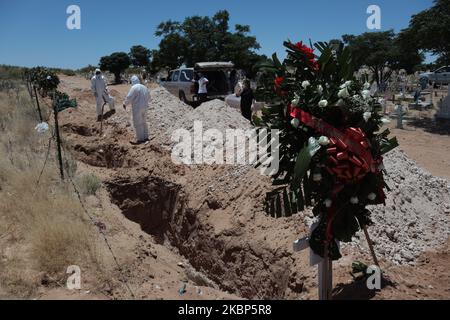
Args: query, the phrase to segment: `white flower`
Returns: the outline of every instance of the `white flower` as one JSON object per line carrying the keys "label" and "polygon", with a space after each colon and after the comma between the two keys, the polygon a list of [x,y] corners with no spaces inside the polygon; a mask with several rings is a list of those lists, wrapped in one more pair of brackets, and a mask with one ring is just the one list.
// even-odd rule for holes
{"label": "white flower", "polygon": [[319,107],[326,107],[328,105],[328,101],[326,100],[321,100],[319,103]]}
{"label": "white flower", "polygon": [[370,88],[370,83],[366,82],[363,87],[364,87],[365,91],[366,90]]}
{"label": "white flower", "polygon": [[300,124],[300,123],[299,119],[295,118],[291,120],[291,124],[294,128],[298,128]]}
{"label": "white flower", "polygon": [[339,99],[336,104],[336,106],[340,107],[345,105],[344,101],[341,99]]}
{"label": "white flower", "polygon": [[293,66],[290,65],[286,67],[287,72],[291,74],[295,74],[297,70],[297,68]]}
{"label": "white flower", "polygon": [[319,144],[323,146],[325,146],[329,144],[330,143],[330,139],[329,141],[328,137],[324,136],[321,136],[318,140]]}
{"label": "white flower", "polygon": [[314,173],[313,176],[313,181],[318,182],[322,180],[322,176],[321,173]]}
{"label": "white flower", "polygon": [[332,200],[330,199],[326,199],[324,202],[325,206],[328,208],[330,208],[332,204]]}
{"label": "white flower", "polygon": [[350,94],[346,86],[345,88],[341,89],[338,93],[338,97],[341,98],[347,98],[351,95]]}
{"label": "white flower", "polygon": [[374,201],[376,198],[376,194],[375,193],[371,193],[368,195],[368,199],[371,201]]}
{"label": "white flower", "polygon": [[302,83],[302,87],[305,89],[309,87],[310,86],[310,82],[308,81],[303,81]]}
{"label": "white flower", "polygon": [[317,87],[317,91],[320,95],[321,94],[323,93],[323,89],[322,85],[318,85]]}
{"label": "white flower", "polygon": [[372,115],[371,112],[365,112],[363,115],[363,117],[366,123],[369,119],[370,119]]}
{"label": "white flower", "polygon": [[347,81],[339,87],[342,89],[349,87],[352,83],[352,81]]}
{"label": "white flower", "polygon": [[370,91],[368,90],[363,90],[361,93],[362,97],[366,100],[370,98]]}
{"label": "white flower", "polygon": [[298,107],[298,106],[300,103],[300,101],[298,97],[294,98],[291,102],[291,105],[294,107]]}
{"label": "white flower", "polygon": [[353,204],[358,204],[359,203],[359,199],[356,197],[351,197],[350,199],[350,203]]}
{"label": "white flower", "polygon": [[51,76],[46,76],[48,77],[45,79],[50,80],[52,79]]}

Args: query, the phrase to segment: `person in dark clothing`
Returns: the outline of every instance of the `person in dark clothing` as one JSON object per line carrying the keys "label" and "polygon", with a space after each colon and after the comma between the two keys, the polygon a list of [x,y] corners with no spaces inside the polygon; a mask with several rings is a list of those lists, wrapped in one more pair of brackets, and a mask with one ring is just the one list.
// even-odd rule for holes
{"label": "person in dark clothing", "polygon": [[246,79],[243,83],[243,87],[236,95],[237,97],[241,97],[240,106],[242,115],[247,119],[252,122],[252,112],[251,108],[253,103],[254,97],[253,91],[250,86],[250,81]]}

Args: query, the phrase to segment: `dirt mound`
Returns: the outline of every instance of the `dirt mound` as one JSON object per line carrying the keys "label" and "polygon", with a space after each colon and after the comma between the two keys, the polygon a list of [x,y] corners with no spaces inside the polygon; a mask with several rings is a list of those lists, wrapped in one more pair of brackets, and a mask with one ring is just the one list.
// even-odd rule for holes
{"label": "dirt mound", "polygon": [[151,89],[151,102],[147,118],[149,123],[150,129],[158,131],[158,133],[168,135],[170,136],[171,128],[177,120],[184,118],[187,113],[192,112],[193,108],[186,104],[170,93],[164,88],[160,86]]}
{"label": "dirt mound", "polygon": [[[227,130],[239,129],[243,133],[247,130],[252,128],[249,121],[244,118],[240,112],[230,107],[223,101],[216,99],[202,104],[197,108],[185,114],[176,121],[169,129],[168,133],[171,135],[175,130],[182,129],[189,131],[196,145],[200,142],[196,140],[200,137],[203,150],[203,156],[212,159],[216,159],[215,152],[222,152],[226,154],[233,154],[233,159],[249,159],[245,157],[248,151],[245,147],[248,146],[248,136],[241,140],[233,136],[232,144],[227,144],[227,138],[230,139]],[[199,132],[200,136],[194,134],[195,130]],[[191,153],[191,159],[194,159],[194,153]],[[187,165],[190,161],[182,160]],[[222,162],[226,162],[225,157]],[[181,158],[181,154],[177,155]]]}
{"label": "dirt mound", "polygon": [[214,129],[224,132],[228,129],[247,129],[251,128],[250,122],[243,117],[240,112],[230,107],[223,101],[216,99],[202,104],[202,105],[181,117],[180,116],[170,129],[172,131],[179,128],[183,128],[192,131],[195,121],[202,121],[203,130]]}
{"label": "dirt mound", "polygon": [[450,181],[441,178],[437,178],[421,168],[403,152],[399,150],[395,150],[386,155],[385,164],[387,172],[386,181],[392,191],[387,194],[386,206],[378,206],[372,209],[374,224],[370,229],[376,244],[375,247],[378,253],[397,264],[414,264],[416,259],[422,252],[435,249],[443,245],[450,235]]}

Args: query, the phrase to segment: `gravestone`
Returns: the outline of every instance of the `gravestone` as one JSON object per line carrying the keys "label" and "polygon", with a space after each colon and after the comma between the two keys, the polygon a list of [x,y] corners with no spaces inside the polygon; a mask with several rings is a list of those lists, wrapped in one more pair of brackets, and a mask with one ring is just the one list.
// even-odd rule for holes
{"label": "gravestone", "polygon": [[448,87],[448,93],[446,97],[443,100],[441,104],[438,112],[436,115],[437,118],[446,119],[450,119],[450,84]]}

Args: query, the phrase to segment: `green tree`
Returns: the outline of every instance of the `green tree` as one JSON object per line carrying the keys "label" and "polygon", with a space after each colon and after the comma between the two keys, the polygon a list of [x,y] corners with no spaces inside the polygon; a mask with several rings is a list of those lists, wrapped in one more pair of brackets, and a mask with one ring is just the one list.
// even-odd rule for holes
{"label": "green tree", "polygon": [[115,78],[115,83],[120,83],[120,76],[122,72],[130,66],[131,62],[129,56],[124,52],[115,52],[109,56],[105,56],[100,59],[100,69],[103,71],[109,71],[114,74]]}
{"label": "green tree", "polygon": [[423,51],[418,48],[414,42],[410,41],[410,38],[406,36],[402,33],[399,33],[395,40],[395,44],[397,52],[398,60],[397,68],[401,69],[405,69],[408,73],[412,73],[417,70],[424,60],[424,55]]}
{"label": "green tree", "polygon": [[352,35],[344,35],[343,40],[349,47],[352,54],[356,69],[366,65],[371,70],[378,85],[384,83],[390,76],[393,70],[404,68],[411,72],[415,66],[419,65],[422,61],[423,57],[416,48],[412,47],[405,39],[396,36],[391,29],[390,31],[364,33],[358,36]]}
{"label": "green tree", "polygon": [[159,50],[153,50],[152,55],[152,61],[151,66],[152,72],[156,72],[158,70],[162,68],[166,68],[173,69],[179,66],[184,63],[185,59],[185,54],[188,46],[186,40],[182,36],[177,33],[170,33],[164,37],[161,41],[159,45]]}
{"label": "green tree", "polygon": [[205,61],[230,61],[234,62],[237,68],[243,69],[248,73],[252,73],[255,63],[266,59],[255,52],[261,47],[255,37],[249,35],[250,31],[250,27],[246,25],[235,25],[234,30],[230,30],[229,22],[230,18],[229,13],[225,10],[217,12],[213,17],[199,16],[194,16],[188,17],[182,22],[173,21],[169,20],[158,25],[155,34],[157,36],[162,37],[159,48],[155,53],[153,58],[152,65],[154,69],[165,67],[173,68],[183,64],[191,66],[198,62]]}
{"label": "green tree", "polygon": [[401,32],[402,36],[418,48],[431,52],[439,57],[439,61],[444,64],[450,64],[450,0],[435,0],[432,7],[417,14],[412,17],[408,28]]}
{"label": "green tree", "polygon": [[145,67],[149,66],[150,62],[151,52],[150,50],[141,45],[136,45],[130,48],[129,56],[131,61],[132,65],[136,67]]}

